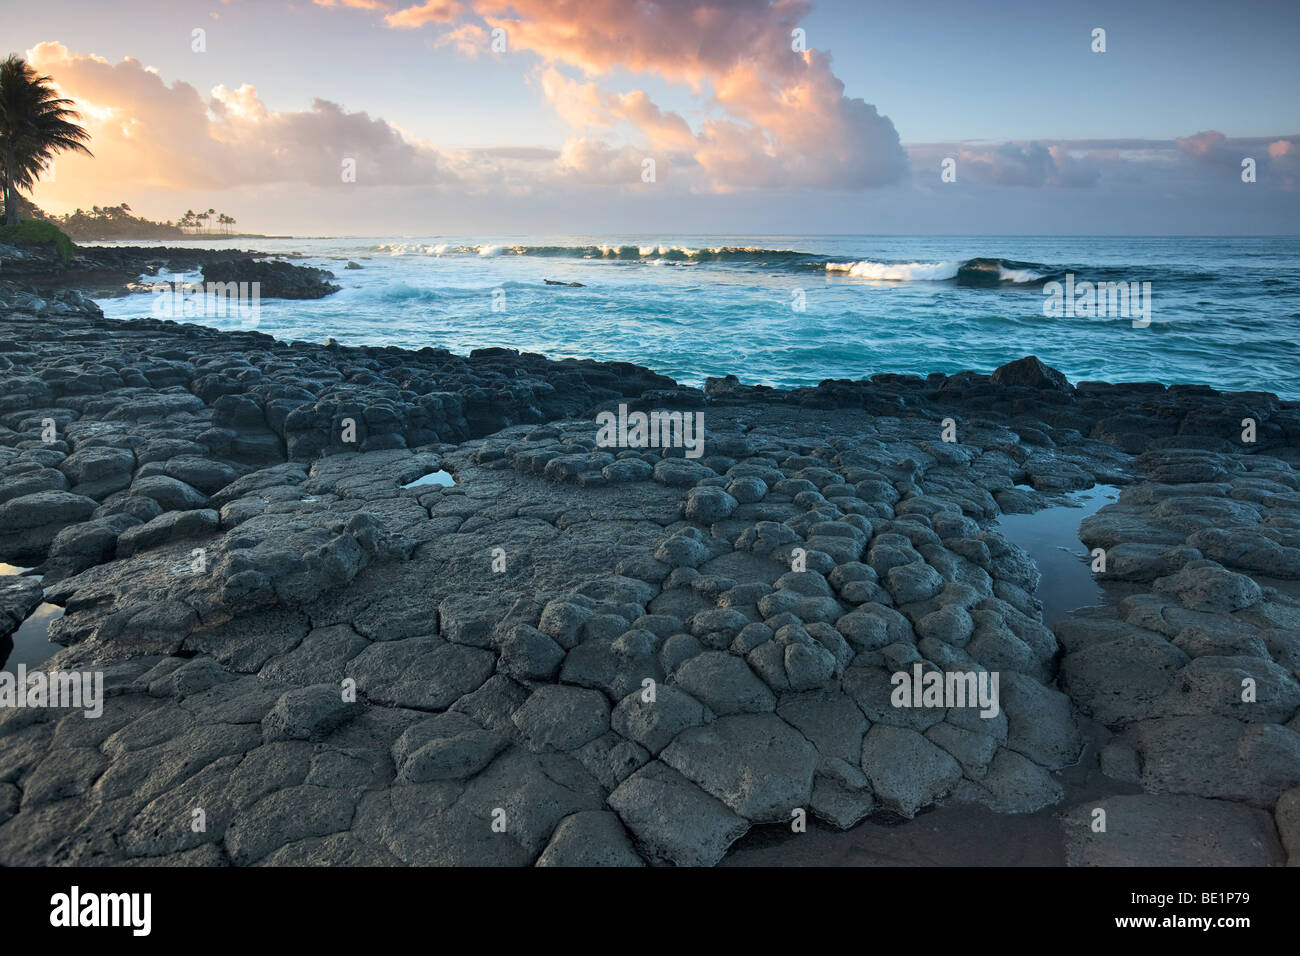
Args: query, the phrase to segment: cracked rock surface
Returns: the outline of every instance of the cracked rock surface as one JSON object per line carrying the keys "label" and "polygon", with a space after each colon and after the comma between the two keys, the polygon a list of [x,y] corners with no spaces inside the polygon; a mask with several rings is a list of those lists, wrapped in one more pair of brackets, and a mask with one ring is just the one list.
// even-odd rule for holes
{"label": "cracked rock surface", "polygon": [[[712,865],[754,825],[787,824],[798,810],[837,830],[959,802],[1017,814],[1058,807],[1071,864],[1162,863],[1175,843],[1187,863],[1282,863],[1300,842],[1300,407],[1263,393],[1221,394],[1205,388],[1079,383],[1027,358],[988,375],[891,376],[782,392],[717,378],[701,393],[629,364],[562,361],[492,349],[471,354],[311,345],[148,320],[118,323],[82,315],[0,315],[0,558],[45,575],[2,579],[0,625],[12,631],[42,599],[63,608],[48,669],[104,671],[104,716],[35,708],[0,709],[0,864]],[[1082,542],[1107,551],[1103,603],[1044,626],[1037,565],[991,523],[1098,483],[1124,486],[1119,500],[1082,522]],[[704,453],[597,447],[594,413],[618,406],[704,412]],[[998,673],[1001,709],[893,706],[891,674],[921,670]],[[1088,832],[1090,805],[1071,806],[1060,777],[1085,751],[1081,719],[1103,728],[1102,770],[1141,791],[1107,801],[1113,839]],[[1239,442],[1242,417],[1257,419],[1258,442]],[[442,469],[455,485],[407,484]],[[958,442],[942,441],[943,419],[955,420]]]}

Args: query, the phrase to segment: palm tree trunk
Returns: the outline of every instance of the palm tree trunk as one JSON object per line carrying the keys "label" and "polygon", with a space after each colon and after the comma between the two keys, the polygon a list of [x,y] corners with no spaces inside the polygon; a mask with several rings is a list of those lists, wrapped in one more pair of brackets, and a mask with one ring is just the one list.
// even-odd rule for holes
{"label": "palm tree trunk", "polygon": [[16,197],[16,191],[13,174],[16,161],[16,149],[11,142],[7,147],[6,151],[5,180],[4,195],[7,224],[15,224],[19,221]]}

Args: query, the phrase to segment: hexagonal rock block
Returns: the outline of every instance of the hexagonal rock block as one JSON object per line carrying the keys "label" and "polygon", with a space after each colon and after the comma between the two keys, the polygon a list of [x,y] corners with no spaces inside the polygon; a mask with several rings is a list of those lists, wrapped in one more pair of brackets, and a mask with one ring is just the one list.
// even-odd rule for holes
{"label": "hexagonal rock block", "polygon": [[965,774],[970,780],[979,780],[987,774],[988,767],[998,750],[998,741],[990,734],[959,727],[945,720],[934,725],[925,731],[924,735],[951,755],[961,763]]}
{"label": "hexagonal rock block", "polygon": [[607,731],[610,725],[610,707],[604,695],[597,690],[567,685],[550,685],[537,688],[512,716],[512,720],[534,752],[565,751],[575,750]]}
{"label": "hexagonal rock block", "polygon": [[589,810],[572,814],[561,821],[536,863],[538,867],[638,867],[646,865],[633,848],[632,843],[617,815],[608,811]]}
{"label": "hexagonal rock block", "polygon": [[901,605],[926,600],[935,596],[943,587],[944,581],[941,575],[932,567],[920,560],[911,563],[890,568],[886,575],[885,585],[897,604]]}
{"label": "hexagonal rock block", "polygon": [[611,718],[612,728],[623,736],[642,745],[652,754],[657,754],[684,729],[702,724],[712,719],[712,713],[690,695],[671,685],[656,687],[654,701],[645,701],[645,691],[639,689],[629,694],[614,708]]}
{"label": "hexagonal rock block", "polygon": [[1279,799],[1274,809],[1275,822],[1283,844],[1289,855],[1289,866],[1300,866],[1300,788],[1295,788],[1284,793]]}
{"label": "hexagonal rock block", "polygon": [[369,699],[387,705],[432,710],[445,709],[461,697],[481,687],[493,673],[496,658],[490,651],[448,643],[439,638],[417,637],[398,641],[374,643],[346,664],[345,673],[357,680],[359,690]]}
{"label": "hexagonal rock block", "polygon": [[855,764],[834,757],[822,759],[819,763],[810,798],[810,808],[818,818],[842,830],[850,829],[872,812],[875,807],[875,800],[867,778]]}
{"label": "hexagonal rock block", "polygon": [[635,837],[642,851],[651,859],[681,866],[713,866],[721,860],[730,846],[749,829],[748,822],[667,765],[657,760],[648,764],[629,777],[609,795],[607,802]]}
{"label": "hexagonal rock block", "polygon": [[699,639],[711,634],[718,635],[715,647],[727,646],[741,630],[750,623],[749,618],[741,612],[728,607],[717,607],[704,610],[694,615],[689,622],[690,632]]}
{"label": "hexagonal rock block", "polygon": [[438,609],[438,617],[441,636],[453,643],[477,647],[488,647],[491,643],[491,631],[501,616],[500,597],[496,594],[466,594],[453,595],[443,600]]}
{"label": "hexagonal rock block", "polygon": [[1107,564],[1105,578],[1109,580],[1148,582],[1175,572],[1189,562],[1200,558],[1200,552],[1195,549],[1180,545],[1172,547],[1166,544],[1150,544],[1133,541],[1123,541],[1106,549]]}
{"label": "hexagonal rock block", "polygon": [[801,540],[798,534],[787,525],[781,522],[762,520],[740,534],[734,541],[734,548],[738,551],[745,551],[760,555],[768,555],[780,549],[784,552],[788,546]]}
{"label": "hexagonal rock block", "polygon": [[1228,717],[1202,716],[1166,718],[1139,722],[1123,735],[1136,747],[1142,758],[1142,785],[1149,793],[1176,793],[1239,801],[1270,808],[1284,791],[1300,785],[1300,734],[1278,724],[1245,724]]}
{"label": "hexagonal rock block", "polygon": [[685,730],[662,752],[661,759],[742,816],[754,822],[787,822],[793,809],[807,807],[817,761],[817,750],[800,734],[773,714],[739,714],[720,718],[711,724]]}
{"label": "hexagonal rock block", "polygon": [[697,536],[686,534],[678,534],[666,539],[654,552],[653,557],[671,568],[695,568],[709,559],[710,552],[707,546]]}
{"label": "hexagonal rock block", "polygon": [[0,503],[25,495],[46,491],[67,491],[70,483],[62,472],[49,468],[40,468],[8,477],[0,478]]}
{"label": "hexagonal rock block", "polygon": [[978,783],[964,781],[955,794],[957,799],[981,803],[999,813],[1030,813],[1059,802],[1064,794],[1062,786],[1042,767],[1015,751],[1000,749]]}
{"label": "hexagonal rock block", "polygon": [[742,659],[723,651],[706,651],[682,663],[674,674],[673,681],[693,697],[702,702],[717,714],[773,711],[777,702],[771,691]]}
{"label": "hexagonal rock block", "polygon": [[620,575],[613,575],[587,582],[580,587],[579,593],[598,601],[617,603],[644,605],[654,597],[658,589],[644,581]]}
{"label": "hexagonal rock block", "polygon": [[485,730],[469,717],[459,713],[449,712],[424,719],[408,727],[393,745],[392,754],[400,782],[417,783],[435,780],[462,779],[472,776],[488,765],[510,742],[507,736]]}
{"label": "hexagonal rock block", "polygon": [[571,649],[580,643],[583,628],[587,621],[595,615],[594,609],[576,603],[556,600],[548,603],[543,609],[538,626],[539,631],[553,638],[562,648]]}
{"label": "hexagonal rock block", "polygon": [[729,518],[739,504],[734,497],[717,487],[706,486],[694,488],[687,492],[683,513],[687,519],[705,524],[709,524]]}
{"label": "hexagonal rock block", "polygon": [[17,497],[0,504],[0,553],[5,554],[9,560],[42,560],[47,550],[57,535],[66,525],[87,520],[99,505],[93,498],[62,491],[43,491]]}
{"label": "hexagonal rock block", "polygon": [[1187,540],[1187,544],[1197,549],[1206,556],[1228,566],[1251,572],[1257,572],[1268,576],[1293,580],[1300,579],[1300,548],[1284,546],[1258,532],[1238,528],[1228,531],[1213,527],[1193,533]]}
{"label": "hexagonal rock block", "polygon": [[[1272,817],[1266,811],[1226,801],[1187,796],[1139,794],[1110,797],[1078,805],[1063,816],[1067,863],[1072,866],[1276,866],[1284,860],[1283,849],[1278,843]],[[1105,812],[1105,832],[1093,832],[1097,809]]]}
{"label": "hexagonal rock block", "polygon": [[797,692],[815,690],[827,685],[836,672],[837,664],[835,656],[824,647],[815,644],[793,643],[784,647],[783,661],[787,680],[791,690]]}
{"label": "hexagonal rock block", "polygon": [[165,510],[185,511],[204,508],[207,503],[207,497],[191,486],[174,478],[160,475],[137,479],[130,485],[130,494],[149,498],[155,501]]}
{"label": "hexagonal rock block", "polygon": [[[198,657],[181,663],[150,681],[147,688],[150,696],[183,698],[201,693],[219,684],[235,681],[238,676],[228,671],[212,658]],[[336,687],[335,697],[341,698],[341,691]]]}
{"label": "hexagonal rock block", "polygon": [[119,559],[129,557],[141,551],[174,541],[205,535],[217,531],[219,523],[218,512],[209,508],[190,511],[169,511],[143,524],[126,528],[116,539],[116,555]]}
{"label": "hexagonal rock block", "polygon": [[1019,673],[1008,671],[1000,675],[1000,694],[1002,706],[1008,717],[1008,732],[1007,747],[1022,754],[1051,771],[1075,764],[1083,747],[1083,740],[1076,728],[1069,697]]}
{"label": "hexagonal rock block", "polygon": [[558,670],[565,656],[565,651],[551,638],[534,627],[524,624],[513,627],[501,645],[501,664],[509,675],[520,680],[545,680],[553,677]]}
{"label": "hexagonal rock block", "polygon": [[678,458],[665,458],[656,463],[653,472],[653,481],[672,487],[689,487],[704,479],[717,477],[716,472],[704,465]]}
{"label": "hexagonal rock block", "polygon": [[962,768],[954,758],[915,730],[883,724],[874,724],[864,739],[860,764],[882,806],[895,811],[908,818],[946,794],[962,779]]}
{"label": "hexagonal rock block", "polygon": [[871,726],[860,710],[847,695],[841,692],[814,692],[803,694],[782,696],[776,712],[814,744],[823,756],[849,761],[855,764],[860,760],[862,738]]}
{"label": "hexagonal rock block", "polygon": [[[1204,655],[1196,658],[1179,672],[1176,689],[1169,694],[1168,716],[1196,716],[1211,714],[1230,716],[1248,722],[1284,723],[1300,709],[1300,686],[1288,670],[1269,659],[1245,655],[1219,656]],[[1246,680],[1254,681],[1255,696],[1253,700],[1242,700]]]}
{"label": "hexagonal rock block", "polygon": [[1131,633],[1116,640],[1095,643],[1065,657],[1061,664],[1061,683],[1075,704],[1086,713],[1105,724],[1112,726],[1159,715],[1163,709],[1163,698],[1173,689],[1178,672],[1191,660],[1185,653],[1158,636],[1137,628],[1129,628]]}
{"label": "hexagonal rock block", "polygon": [[164,467],[164,473],[168,476],[188,484],[206,494],[214,494],[239,477],[239,473],[228,464],[194,455],[178,455],[166,461]]}
{"label": "hexagonal rock block", "polygon": [[1193,561],[1171,576],[1156,579],[1153,586],[1157,593],[1174,595],[1186,607],[1193,610],[1223,613],[1229,613],[1249,607],[1259,602],[1263,595],[1260,586],[1248,576],[1229,571],[1213,561]]}
{"label": "hexagonal rock block", "polygon": [[129,486],[135,465],[135,456],[130,449],[101,446],[93,446],[78,449],[61,462],[58,466],[72,484],[76,493],[101,499],[106,496]]}
{"label": "hexagonal rock block", "polygon": [[346,790],[304,785],[286,788],[270,794],[251,807],[236,814],[232,824],[225,834],[225,845],[231,859],[239,866],[253,863],[286,844],[309,837],[322,836],[346,830],[353,818],[355,798]]}
{"label": "hexagonal rock block", "polygon": [[602,469],[601,474],[612,483],[643,481],[650,479],[654,469],[649,463],[636,458],[627,458],[614,461]]}
{"label": "hexagonal rock block", "polygon": [[361,703],[343,701],[340,685],[322,684],[285,692],[261,722],[265,740],[321,740],[365,708]]}
{"label": "hexagonal rock block", "polygon": [[762,479],[754,476],[741,476],[733,479],[727,486],[726,491],[731,496],[739,503],[755,503],[762,500],[768,494],[768,486]]}

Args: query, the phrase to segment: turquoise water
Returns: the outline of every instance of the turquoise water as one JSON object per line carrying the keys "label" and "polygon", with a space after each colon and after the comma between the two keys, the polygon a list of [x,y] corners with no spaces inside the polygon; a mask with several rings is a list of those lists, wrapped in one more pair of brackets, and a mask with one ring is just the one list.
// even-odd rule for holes
{"label": "turquoise water", "polygon": [[[1048,237],[664,236],[429,236],[269,240],[195,239],[200,246],[254,247],[332,269],[343,291],[320,301],[262,300],[256,327],[281,339],[446,348],[461,354],[477,347],[502,346],[564,357],[630,360],[696,386],[707,376],[734,373],[747,382],[789,387],[883,372],[985,371],[1032,352],[1072,379],[1145,380],[1271,391],[1300,398],[1300,238],[1054,238]],[[1070,272],[1077,282],[1151,282],[1150,326],[1135,329],[1131,317],[1044,317],[1044,285]],[[100,302],[108,316],[146,316],[163,298],[142,293]],[[241,326],[239,317],[194,316],[190,320],[225,328]],[[546,279],[583,286],[545,285]],[[347,258],[364,268],[344,269]]]}

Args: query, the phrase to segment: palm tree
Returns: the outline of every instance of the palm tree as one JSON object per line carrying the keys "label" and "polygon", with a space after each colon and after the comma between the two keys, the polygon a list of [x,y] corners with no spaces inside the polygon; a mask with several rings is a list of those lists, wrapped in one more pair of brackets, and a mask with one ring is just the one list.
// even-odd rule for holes
{"label": "palm tree", "polygon": [[93,155],[85,145],[91,135],[75,122],[81,116],[71,108],[73,101],[58,96],[51,77],[39,75],[26,61],[11,54],[0,66],[0,160],[3,164],[4,193],[6,221],[11,224],[18,222],[18,189],[30,189],[55,154],[62,151],[73,151]]}

